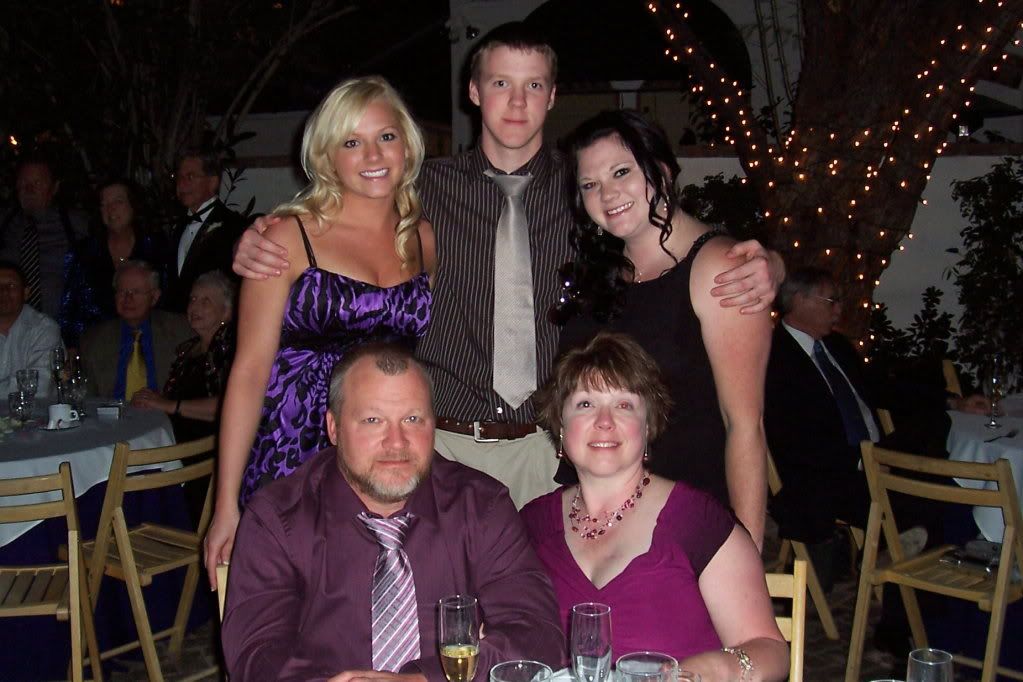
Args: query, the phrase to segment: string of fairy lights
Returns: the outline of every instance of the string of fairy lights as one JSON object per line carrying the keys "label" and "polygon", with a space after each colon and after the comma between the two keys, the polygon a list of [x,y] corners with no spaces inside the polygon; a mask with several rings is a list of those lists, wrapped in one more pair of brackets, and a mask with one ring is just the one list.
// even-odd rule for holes
{"label": "string of fairy lights", "polygon": [[[843,173],[862,173],[862,185],[858,185],[854,195],[826,206],[816,206],[816,217],[830,221],[837,202],[853,230],[874,230],[874,248],[856,250],[854,277],[865,284],[866,297],[857,303],[866,309],[882,307],[870,300],[883,272],[890,264],[891,253],[905,250],[900,231],[870,219],[865,210],[882,183],[891,183],[906,192],[906,199],[928,204],[921,196],[930,179],[934,160],[948,149],[947,128],[972,106],[976,84],[963,77],[963,64],[991,58],[991,51],[1008,43],[1018,28],[1023,30],[1023,21],[1000,26],[990,19],[978,33],[960,22],[934,43],[934,54],[923,58],[915,77],[921,88],[915,105],[904,106],[894,118],[850,130],[829,129],[828,121],[802,121],[808,135],[793,127],[777,133],[781,139],[773,143],[753,114],[748,89],[737,80],[731,80],[687,24],[691,13],[681,2],[648,1],[647,8],[662,25],[665,42],[664,57],[676,63],[683,61],[690,67],[690,91],[705,108],[710,119],[721,125],[724,142],[735,147],[749,179],[767,193],[777,191],[780,185],[820,182]],[[773,215],[771,210],[763,210],[764,219],[784,230],[796,219],[793,215]],[[976,4],[991,13],[1003,8],[1007,0],[976,0]],[[932,145],[930,153],[898,154],[910,145]],[[846,246],[839,244],[820,244],[824,259]],[[1004,50],[989,68],[995,74],[1009,56]],[[804,246],[794,237],[791,246],[795,250]],[[811,140],[825,141],[826,149]],[[914,239],[913,232],[905,231],[906,238]],[[960,64],[950,66],[953,55]],[[817,133],[817,126],[828,135]],[[813,215],[812,205],[806,212]]]}

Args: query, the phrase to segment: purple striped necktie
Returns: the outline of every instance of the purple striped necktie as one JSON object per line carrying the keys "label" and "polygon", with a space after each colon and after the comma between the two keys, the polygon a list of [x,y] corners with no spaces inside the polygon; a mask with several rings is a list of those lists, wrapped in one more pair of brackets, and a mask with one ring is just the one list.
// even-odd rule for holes
{"label": "purple striped necktie", "polygon": [[380,671],[398,672],[406,662],[420,658],[420,646],[416,596],[412,570],[408,557],[402,546],[406,535],[414,519],[409,513],[386,519],[369,515],[364,512],[357,515],[375,537],[380,546],[380,552],[375,565],[372,590],[372,652],[373,670]]}

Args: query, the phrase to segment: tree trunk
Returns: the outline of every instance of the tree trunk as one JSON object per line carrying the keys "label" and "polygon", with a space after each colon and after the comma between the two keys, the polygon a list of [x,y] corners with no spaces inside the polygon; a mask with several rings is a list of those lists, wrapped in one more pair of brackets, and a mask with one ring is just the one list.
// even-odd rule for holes
{"label": "tree trunk", "polygon": [[974,84],[1000,64],[1003,48],[1014,35],[1023,16],[1023,0],[946,0],[832,0],[803,3],[803,58],[795,101],[791,103],[792,127],[771,140],[751,113],[749,92],[722,72],[672,2],[648,2],[668,39],[669,57],[685,63],[693,75],[693,89],[717,116],[760,200],[770,245],[783,253],[790,267],[813,264],[830,269],[846,293],[842,329],[857,339],[865,336],[875,286],[910,227],[936,156],[942,152],[956,118],[971,99]]}

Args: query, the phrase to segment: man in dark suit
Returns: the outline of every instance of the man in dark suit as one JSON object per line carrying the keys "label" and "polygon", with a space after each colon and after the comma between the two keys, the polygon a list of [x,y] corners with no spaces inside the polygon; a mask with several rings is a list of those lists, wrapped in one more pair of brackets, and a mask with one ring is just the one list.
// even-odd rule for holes
{"label": "man in dark suit", "polygon": [[103,322],[86,331],[81,342],[82,363],[93,393],[101,397],[130,400],[135,391],[145,388],[160,392],[166,382],[178,345],[193,335],[183,315],[153,309],[160,297],[159,274],[146,262],[129,260],[120,265],[115,274],[115,304],[118,318]]}
{"label": "man in dark suit", "polygon": [[865,477],[859,468],[861,440],[878,441],[880,433],[871,411],[861,360],[849,340],[832,330],[841,313],[841,298],[829,272],[808,267],[791,273],[781,288],[779,302],[783,316],[774,333],[765,387],[765,427],[769,446],[783,483],[782,493],[772,501],[771,509],[784,537],[815,543],[831,537],[836,517],[861,528],[865,527],[870,499]]}
{"label": "man in dark suit", "polygon": [[188,213],[177,228],[173,241],[176,248],[174,263],[161,307],[176,312],[184,312],[195,280],[199,275],[212,270],[219,270],[234,278],[231,266],[234,244],[248,223],[243,217],[227,208],[218,197],[223,169],[217,156],[211,152],[200,150],[189,150],[181,157],[176,176],[176,192],[178,200]]}

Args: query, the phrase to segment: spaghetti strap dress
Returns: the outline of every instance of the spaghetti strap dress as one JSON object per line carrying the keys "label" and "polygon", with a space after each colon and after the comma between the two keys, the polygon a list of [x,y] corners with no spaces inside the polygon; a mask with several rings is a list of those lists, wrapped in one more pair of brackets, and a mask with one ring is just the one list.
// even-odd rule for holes
{"label": "spaghetti strap dress", "polygon": [[[241,486],[240,501],[243,506],[261,486],[290,474],[312,455],[330,445],[325,424],[330,376],[335,364],[354,347],[372,341],[396,341],[412,348],[428,327],[432,300],[427,272],[423,271],[406,281],[390,287],[381,287],[319,268],[302,221],[297,219],[309,264],[291,288],[282,323],[279,348],[273,363],[255,440]],[[420,244],[420,263],[424,263]]]}

